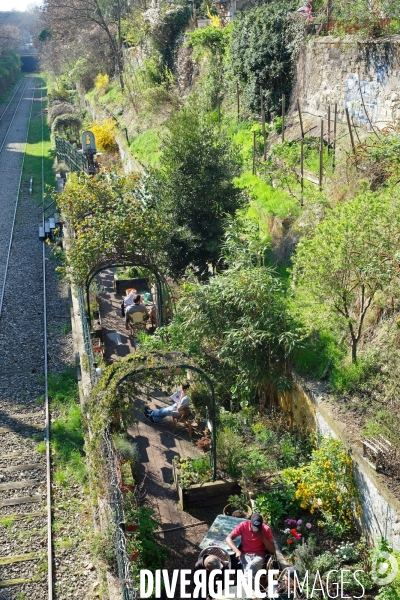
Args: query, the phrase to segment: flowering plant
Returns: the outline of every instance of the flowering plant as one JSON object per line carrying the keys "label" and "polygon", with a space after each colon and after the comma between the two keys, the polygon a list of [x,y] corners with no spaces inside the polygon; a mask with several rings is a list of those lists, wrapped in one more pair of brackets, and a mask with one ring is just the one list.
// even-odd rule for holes
{"label": "flowering plant", "polygon": [[286,519],[285,523],[288,527],[283,531],[287,536],[286,542],[290,551],[292,551],[299,542],[301,542],[304,535],[308,533],[312,527],[311,523],[303,524],[303,519]]}

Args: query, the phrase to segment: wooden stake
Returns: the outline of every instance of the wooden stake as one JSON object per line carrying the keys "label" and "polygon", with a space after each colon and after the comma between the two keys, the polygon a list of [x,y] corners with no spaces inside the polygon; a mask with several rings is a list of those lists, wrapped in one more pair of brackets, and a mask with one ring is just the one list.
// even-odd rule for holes
{"label": "wooden stake", "polygon": [[321,119],[321,123],[320,144],[320,151],[319,172],[319,190],[322,191],[323,173],[323,152],[324,148],[323,137],[323,119]]}
{"label": "wooden stake", "polygon": [[351,126],[350,118],[348,109],[346,106],[345,112],[346,110],[346,115],[349,132],[351,143],[353,153],[355,153],[355,147],[352,129]]}
{"label": "wooden stake", "polygon": [[301,206],[303,206],[303,202],[304,184],[304,140],[302,137],[301,142],[301,190]]}
{"label": "wooden stake", "polygon": [[283,93],[282,98],[282,143],[284,142],[285,136],[285,96]]}
{"label": "wooden stake", "polygon": [[266,158],[266,138],[265,117],[265,112],[263,98],[263,93],[261,85],[260,88],[260,97],[261,111],[262,131],[264,145],[263,154],[263,159],[265,162]]}
{"label": "wooden stake", "polygon": [[329,104],[328,106],[328,130],[327,135],[328,149],[328,153],[329,155],[330,141],[331,123],[331,109]]}
{"label": "wooden stake", "polygon": [[255,172],[255,165],[256,147],[256,133],[254,130],[253,135],[253,164],[252,173],[254,176]]}
{"label": "wooden stake", "polygon": [[335,160],[336,144],[337,124],[337,103],[335,103],[334,108],[334,120],[333,139],[333,151],[332,166],[333,172],[335,169]]}
{"label": "wooden stake", "polygon": [[240,113],[240,101],[239,88],[239,84],[237,81],[236,86],[237,104],[237,117],[239,121]]}
{"label": "wooden stake", "polygon": [[304,138],[304,131],[302,117],[300,103],[299,99],[297,99],[297,105],[299,117],[300,126],[301,130],[301,134],[303,140]]}

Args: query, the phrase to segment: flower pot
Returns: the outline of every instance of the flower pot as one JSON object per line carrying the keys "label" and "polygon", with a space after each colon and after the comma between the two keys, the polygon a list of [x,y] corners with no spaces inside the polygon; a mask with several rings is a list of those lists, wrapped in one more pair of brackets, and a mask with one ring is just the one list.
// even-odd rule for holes
{"label": "flower pot", "polygon": [[140,551],[136,550],[131,554],[129,556],[129,560],[132,562],[136,562]]}
{"label": "flower pot", "polygon": [[252,508],[248,505],[246,505],[246,511],[241,510],[236,508],[233,504],[229,504],[224,507],[223,511],[223,515],[228,516],[233,516],[239,518],[245,518],[250,519],[252,512]]}
{"label": "flower pot", "polygon": [[139,524],[126,524],[125,527],[125,532],[128,533],[132,533],[137,532],[138,528],[139,528]]}

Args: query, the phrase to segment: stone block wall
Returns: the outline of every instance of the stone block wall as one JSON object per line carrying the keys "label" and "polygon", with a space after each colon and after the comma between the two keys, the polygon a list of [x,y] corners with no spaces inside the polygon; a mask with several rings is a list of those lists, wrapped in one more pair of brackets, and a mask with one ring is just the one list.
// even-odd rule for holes
{"label": "stone block wall", "polygon": [[357,42],[354,37],[350,36],[343,39],[329,37],[313,38],[307,42],[298,59],[296,71],[296,81],[291,101],[291,112],[295,112],[297,97],[301,101],[302,111],[318,117],[326,118],[328,104],[332,109],[337,102],[338,118],[342,123],[346,121],[345,110],[347,106],[355,124],[367,129],[371,128],[369,121],[378,128],[382,129],[395,119],[400,118],[400,36],[394,36],[389,39],[381,39],[362,42]]}

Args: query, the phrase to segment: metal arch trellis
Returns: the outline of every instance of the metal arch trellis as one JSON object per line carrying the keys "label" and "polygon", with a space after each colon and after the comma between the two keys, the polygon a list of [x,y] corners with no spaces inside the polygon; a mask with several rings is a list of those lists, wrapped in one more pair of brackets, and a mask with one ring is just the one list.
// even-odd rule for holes
{"label": "metal arch trellis", "polygon": [[105,260],[103,264],[99,263],[94,268],[95,270],[91,269],[86,278],[85,284],[87,311],[87,319],[90,320],[90,285],[96,275],[106,269],[117,267],[139,266],[148,270],[156,277],[157,299],[157,326],[161,326],[165,324],[167,320],[167,309],[169,309],[171,317],[173,310],[173,302],[168,284],[164,276],[153,266],[140,261],[140,256],[137,260],[133,259],[119,262],[114,262]]}
{"label": "metal arch trellis", "polygon": [[[131,369],[117,380],[116,386],[118,387],[125,381],[134,379],[137,374],[144,372],[169,371],[172,369],[183,369],[196,372],[204,379],[209,388],[211,396],[211,406],[207,408],[207,420],[211,427],[212,441],[210,458],[213,472],[212,478],[214,482],[217,478],[217,465],[216,442],[216,402],[214,385],[212,379],[199,367],[187,362],[188,358],[185,354],[178,352],[169,352],[165,354],[157,353],[152,353],[146,356],[141,356],[140,360],[137,364],[133,364]],[[117,372],[111,375],[108,381],[109,384],[112,378],[119,373]],[[153,361],[148,364],[144,364],[146,360]],[[154,364],[157,360],[161,361],[158,364]]]}

